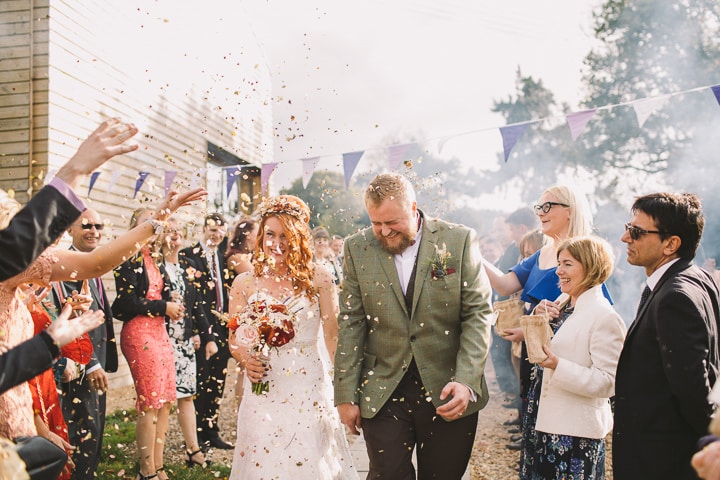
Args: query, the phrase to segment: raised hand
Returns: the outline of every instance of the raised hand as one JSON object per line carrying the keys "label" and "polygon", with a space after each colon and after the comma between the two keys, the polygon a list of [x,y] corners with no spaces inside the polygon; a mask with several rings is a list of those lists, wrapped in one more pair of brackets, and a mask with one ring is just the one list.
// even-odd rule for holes
{"label": "raised hand", "polygon": [[81,335],[97,327],[103,323],[104,315],[101,310],[86,312],[76,318],[70,320],[70,316],[72,312],[72,306],[66,305],[53,323],[48,327],[47,332],[58,346],[62,347]]}

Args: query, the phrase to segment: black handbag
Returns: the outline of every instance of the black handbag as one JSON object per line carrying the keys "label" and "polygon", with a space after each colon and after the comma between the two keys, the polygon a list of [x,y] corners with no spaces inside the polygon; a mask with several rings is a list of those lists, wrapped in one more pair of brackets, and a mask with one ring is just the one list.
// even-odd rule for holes
{"label": "black handbag", "polygon": [[54,480],[61,474],[68,460],[68,456],[66,452],[44,437],[36,436],[24,436],[15,438],[16,450],[20,458],[25,462],[27,471],[31,480]]}

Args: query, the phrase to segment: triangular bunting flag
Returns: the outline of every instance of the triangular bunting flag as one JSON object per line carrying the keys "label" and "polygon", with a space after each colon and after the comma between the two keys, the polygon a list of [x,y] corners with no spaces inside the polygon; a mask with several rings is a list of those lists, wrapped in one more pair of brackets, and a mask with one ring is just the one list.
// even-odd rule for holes
{"label": "triangular bunting flag", "polygon": [[106,191],[108,194],[118,181],[122,173],[122,170],[113,170],[110,181],[109,182]]}
{"label": "triangular bunting flag", "polygon": [[236,184],[237,176],[240,171],[240,167],[234,166],[226,168],[226,197],[229,197],[233,187]]}
{"label": "triangular bunting flag", "polygon": [[164,187],[165,195],[167,196],[172,187],[173,182],[177,174],[177,171],[170,170],[166,170],[164,176]]}
{"label": "triangular bunting flag", "polygon": [[646,120],[653,114],[662,108],[669,100],[671,96],[660,96],[662,97],[648,98],[639,100],[633,103],[633,107],[637,117],[639,127],[642,128]]}
{"label": "triangular bunting flag", "polygon": [[88,197],[90,197],[90,194],[93,188],[95,183],[101,172],[93,172],[91,175],[88,190]]}
{"label": "triangular bunting flag", "polygon": [[500,133],[503,141],[504,157],[506,163],[513,148],[517,142],[529,125],[529,123],[525,123],[523,124],[517,124],[500,127]]}
{"label": "triangular bunting flag", "polygon": [[437,148],[438,154],[441,154],[444,147],[446,143],[451,137],[444,137],[440,139],[439,139],[437,143]]}
{"label": "triangular bunting flag", "polygon": [[719,105],[720,103],[720,85],[715,85],[711,87],[710,87]]}
{"label": "triangular bunting flag", "polygon": [[364,150],[360,151],[345,153],[343,155],[343,161],[344,175],[346,187],[348,189],[350,181],[359,162],[364,153]]}
{"label": "triangular bunting flag", "polygon": [[566,118],[571,131],[571,136],[573,140],[576,140],[587,123],[596,113],[596,109],[592,109],[583,111],[567,114]]}
{"label": "triangular bunting flag", "polygon": [[278,164],[279,163],[266,163],[262,164],[261,175],[261,194],[264,195],[267,189],[270,177],[274,171]]}
{"label": "triangular bunting flag", "polygon": [[410,144],[395,145],[388,147],[388,164],[390,170],[394,170],[405,160],[406,154],[410,148],[414,144],[410,143]]}
{"label": "triangular bunting flag", "polygon": [[321,157],[313,157],[311,158],[306,158],[302,159],[302,178],[303,188],[306,189],[317,165]]}
{"label": "triangular bunting flag", "polygon": [[144,172],[140,171],[139,173],[138,171],[138,177],[136,180],[135,190],[134,191],[133,198],[136,198],[136,196],[138,192],[141,188],[146,179],[150,173],[151,172]]}

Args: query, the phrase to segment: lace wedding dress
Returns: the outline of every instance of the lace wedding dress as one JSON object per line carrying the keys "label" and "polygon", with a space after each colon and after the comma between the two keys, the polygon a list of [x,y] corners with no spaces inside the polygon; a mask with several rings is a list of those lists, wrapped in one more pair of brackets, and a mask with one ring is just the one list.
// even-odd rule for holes
{"label": "lace wedding dress", "polygon": [[246,377],[243,398],[238,414],[237,437],[230,480],[267,480],[271,479],[292,480],[358,480],[344,430],[332,401],[333,392],[328,372],[328,356],[320,334],[321,324],[318,303],[312,303],[304,296],[285,302],[281,302],[264,293],[251,295],[248,301],[264,300],[269,303],[293,303],[292,310],[297,312],[294,324],[295,336],[285,346],[271,349],[269,363],[271,367],[266,378],[269,382],[269,392],[257,396],[251,390],[251,386]]}

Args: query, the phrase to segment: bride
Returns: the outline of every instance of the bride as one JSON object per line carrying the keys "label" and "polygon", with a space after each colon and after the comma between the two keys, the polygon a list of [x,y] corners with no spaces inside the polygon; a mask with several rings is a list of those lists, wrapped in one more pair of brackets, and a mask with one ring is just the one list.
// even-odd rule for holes
{"label": "bride", "polygon": [[[337,294],[330,274],[323,268],[314,269],[310,246],[309,209],[301,199],[288,195],[266,198],[259,207],[260,225],[253,260],[253,270],[240,275],[234,280],[230,296],[230,348],[233,355],[246,370],[245,390],[238,414],[237,437],[230,479],[357,479],[344,430],[333,406],[331,381],[328,373],[337,343]],[[321,326],[324,342],[319,338]]]}

